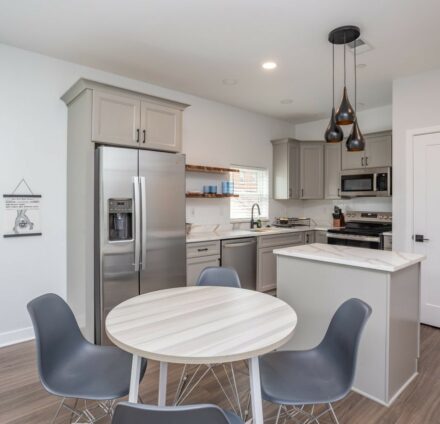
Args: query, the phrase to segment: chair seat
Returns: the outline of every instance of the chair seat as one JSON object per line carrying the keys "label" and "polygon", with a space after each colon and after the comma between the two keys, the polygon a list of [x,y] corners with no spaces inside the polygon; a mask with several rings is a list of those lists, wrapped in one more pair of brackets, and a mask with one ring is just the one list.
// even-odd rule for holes
{"label": "chair seat", "polygon": [[[119,398],[127,395],[129,391],[132,360],[132,355],[113,346],[99,346],[88,343],[83,343],[66,358],[60,358],[59,363],[46,376],[45,386],[48,391],[56,395],[64,397],[97,400],[106,400]],[[141,369],[141,380],[145,372],[147,361],[143,359]]]}
{"label": "chair seat", "polygon": [[350,383],[337,365],[320,351],[316,349],[305,351],[282,351],[270,353],[260,358],[260,364],[262,395],[265,400],[278,404],[289,405],[316,404],[333,402],[345,397],[349,390]]}

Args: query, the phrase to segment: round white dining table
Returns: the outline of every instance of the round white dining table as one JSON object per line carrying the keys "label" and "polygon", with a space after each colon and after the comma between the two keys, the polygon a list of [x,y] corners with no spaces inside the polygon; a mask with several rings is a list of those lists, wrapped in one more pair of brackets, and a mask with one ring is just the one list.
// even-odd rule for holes
{"label": "round white dining table", "polygon": [[297,321],[296,313],[291,307],[278,298],[252,290],[223,287],[193,286],[161,290],[134,297],[116,306],[108,315],[106,321],[106,330],[109,338],[117,346],[133,355],[129,397],[129,402],[137,402],[139,386],[141,359],[145,358],[160,361],[160,368],[158,402],[159,406],[165,406],[168,363],[189,364],[209,364],[248,360],[249,368],[253,424],[263,424],[263,414],[258,357],[282,346],[293,334]]}

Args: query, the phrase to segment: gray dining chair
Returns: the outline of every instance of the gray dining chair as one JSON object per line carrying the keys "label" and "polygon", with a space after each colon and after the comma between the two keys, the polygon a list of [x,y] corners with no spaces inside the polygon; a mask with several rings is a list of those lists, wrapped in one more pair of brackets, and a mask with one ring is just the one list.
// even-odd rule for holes
{"label": "gray dining chair", "polygon": [[[244,417],[240,402],[240,398],[236,382],[235,372],[232,363],[228,366],[223,364],[197,365],[189,371],[189,365],[184,365],[179,383],[177,389],[174,404],[180,404],[188,397],[199,383],[204,379],[206,375],[212,375],[234,411]],[[234,268],[220,267],[207,267],[202,270],[196,283],[197,286],[211,286],[237,288],[242,288],[238,274]],[[221,368],[225,374],[229,383],[229,390],[224,386],[215,370],[217,368]]]}
{"label": "gray dining chair", "polygon": [[[319,423],[318,419],[329,412],[336,423],[338,422],[332,403],[345,397],[350,391],[354,381],[358,349],[363,329],[372,311],[371,307],[361,300],[353,298],[343,303],[338,309],[334,315],[323,339],[319,345],[309,350],[297,351],[279,351],[266,354],[260,358],[260,366],[262,395],[263,399],[279,405],[276,421],[277,424],[280,418],[295,418],[305,416],[308,422],[314,422]],[[324,409],[315,414],[315,405],[326,404]],[[306,406],[311,406],[310,411],[306,410]]]}
{"label": "gray dining chair", "polygon": [[[107,415],[112,415],[114,407],[114,400],[127,395],[129,391],[132,356],[116,347],[112,346],[98,346],[88,342],[83,336],[70,308],[64,300],[55,294],[45,294],[29,302],[27,306],[32,322],[35,334],[38,370],[41,383],[48,392],[56,396],[62,397],[60,404],[51,422],[54,423],[63,407],[69,411],[76,422],[82,422],[93,423]],[[77,409],[78,398],[84,401],[84,409]],[[145,372],[147,364],[144,359],[141,370],[141,380]],[[68,398],[76,400],[73,407],[66,404]]]}
{"label": "gray dining chair", "polygon": [[199,276],[196,286],[211,286],[228,287],[241,288],[240,280],[238,274],[234,268],[226,267],[217,267],[207,267],[203,269]]}
{"label": "gray dining chair", "polygon": [[214,405],[202,404],[204,405],[193,405],[173,407],[161,407],[124,402],[117,405],[113,419],[111,424],[244,424],[244,422],[236,415],[228,411],[225,411]]}

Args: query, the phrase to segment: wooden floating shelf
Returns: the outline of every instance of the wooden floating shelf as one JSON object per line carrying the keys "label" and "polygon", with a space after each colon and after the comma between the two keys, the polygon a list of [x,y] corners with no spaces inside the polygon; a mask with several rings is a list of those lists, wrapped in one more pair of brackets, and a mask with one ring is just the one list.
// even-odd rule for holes
{"label": "wooden floating shelf", "polygon": [[189,198],[230,198],[234,197],[235,198],[239,197],[239,195],[221,194],[208,194],[198,193],[194,193],[188,192],[190,193],[186,193],[186,197]]}
{"label": "wooden floating shelf", "polygon": [[213,173],[224,173],[237,172],[241,172],[237,169],[229,168],[215,167],[207,166],[195,165],[191,165],[187,164],[186,167],[186,171],[189,172]]}

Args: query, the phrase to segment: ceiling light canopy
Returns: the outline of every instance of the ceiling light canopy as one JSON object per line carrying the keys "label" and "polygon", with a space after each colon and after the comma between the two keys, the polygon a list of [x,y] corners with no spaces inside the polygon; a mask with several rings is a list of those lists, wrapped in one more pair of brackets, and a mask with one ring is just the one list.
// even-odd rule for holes
{"label": "ceiling light canopy", "polygon": [[272,70],[276,68],[277,68],[277,66],[276,62],[271,61],[267,61],[262,64],[262,68],[268,70]]}

